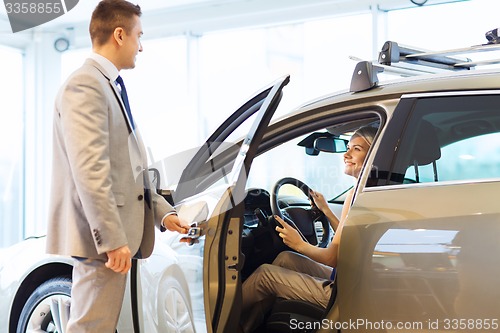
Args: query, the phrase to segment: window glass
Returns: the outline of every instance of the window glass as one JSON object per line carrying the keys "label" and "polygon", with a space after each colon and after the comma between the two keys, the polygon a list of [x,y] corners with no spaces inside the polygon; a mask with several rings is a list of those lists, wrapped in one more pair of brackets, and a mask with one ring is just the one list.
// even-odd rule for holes
{"label": "window glass", "polygon": [[[256,157],[253,161],[246,186],[248,188],[261,188],[270,192],[278,180],[287,177],[295,178],[301,181],[313,189],[322,193],[327,200],[337,199],[343,201],[343,195],[357,182],[355,178],[345,173],[344,150],[338,152],[326,151],[317,151],[311,155],[305,152],[312,149],[311,140],[318,134],[334,134],[344,140],[350,140],[351,134],[361,126],[361,117],[354,122],[331,123],[331,127],[319,129],[286,141]],[[280,194],[298,196],[302,195],[296,187],[289,186],[280,188]],[[380,122],[373,117],[364,120],[366,126],[378,127]],[[344,129],[338,134],[340,128]]]}
{"label": "window glass", "polygon": [[23,58],[21,52],[13,49],[0,47],[0,57],[3,63],[9,66],[3,66],[0,82],[0,91],[9,93],[2,94],[2,106],[0,110],[0,117],[4,120],[0,136],[0,249],[22,239],[23,233],[23,205],[24,187],[23,170],[24,164],[23,151],[24,143],[23,138],[24,124],[23,99]]}
{"label": "window glass", "polygon": [[[247,184],[247,188],[262,188],[270,191],[275,183],[280,179],[286,177],[292,177],[300,180],[306,184],[311,188],[322,193],[328,199],[334,198],[347,190],[354,185],[354,178],[344,174],[344,167],[343,153],[330,153],[320,152],[317,156],[306,155],[305,148],[297,145],[301,141],[307,136],[305,136],[288,141],[273,149],[255,158],[252,165]],[[281,189],[280,193],[292,195],[302,195],[295,187],[289,186],[287,192],[287,186]]]}
{"label": "window glass", "polygon": [[[257,133],[265,130],[270,118],[264,115],[273,113],[276,107],[271,101],[279,95],[283,86],[288,82],[288,77],[284,81],[276,81],[273,87],[264,90],[246,103],[244,107],[233,114],[226,123],[217,130],[196,154],[184,171],[176,190],[174,201],[178,201],[193,195],[198,194],[207,189],[223,194],[228,185],[234,185],[241,176],[241,171],[245,166],[245,161],[248,157],[247,153],[251,150],[251,146],[259,145],[255,142]],[[241,143],[235,142],[231,134],[239,131],[240,127],[245,129],[245,137]]]}
{"label": "window glass", "polygon": [[[390,177],[385,184],[417,183],[500,178],[500,172],[500,113],[500,95],[461,96],[424,98],[415,101],[409,123],[403,135],[400,146],[392,150],[397,152],[391,172],[379,172],[380,177]],[[383,140],[380,145],[391,144]]]}
{"label": "window glass", "polygon": [[[455,180],[466,180],[496,178],[500,178],[500,133],[491,133],[462,140],[451,144],[441,149],[441,157],[436,163],[436,167],[440,181]],[[420,175],[420,182],[429,182],[434,181],[434,173],[432,164],[423,166],[419,171]],[[415,169],[411,166],[406,173],[406,178],[415,179]]]}
{"label": "window glass", "polygon": [[438,164],[438,169],[440,170],[441,180],[472,179],[500,178],[500,133],[494,133],[481,135],[463,140],[442,148],[442,156]]}

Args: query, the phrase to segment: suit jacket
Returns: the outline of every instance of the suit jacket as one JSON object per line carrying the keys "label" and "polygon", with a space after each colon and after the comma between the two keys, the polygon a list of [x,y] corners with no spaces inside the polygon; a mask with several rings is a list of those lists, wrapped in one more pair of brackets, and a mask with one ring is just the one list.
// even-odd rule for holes
{"label": "suit jacket", "polygon": [[147,172],[147,159],[143,143],[138,131],[132,129],[117,87],[97,62],[88,58],[83,66],[73,73],[60,89],[55,104],[53,136],[53,172],[47,236],[47,253],[92,258],[106,258],[106,252],[128,244],[132,254],[137,253],[140,248],[141,257],[147,257],[151,254],[154,244],[154,226],[160,227],[160,222],[164,215],[175,210],[162,197],[152,190],[150,204],[145,201],[145,188],[149,187]]}

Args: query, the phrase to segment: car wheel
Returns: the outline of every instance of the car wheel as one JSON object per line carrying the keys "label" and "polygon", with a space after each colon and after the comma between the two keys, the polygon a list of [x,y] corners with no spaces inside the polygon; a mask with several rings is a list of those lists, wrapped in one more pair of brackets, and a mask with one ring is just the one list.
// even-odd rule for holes
{"label": "car wheel", "polygon": [[70,277],[59,277],[48,280],[35,289],[28,299],[23,308],[18,322],[17,333],[38,332],[47,332],[58,333],[62,332],[61,327],[65,327],[69,316],[70,301],[70,297],[72,282]]}
{"label": "car wheel", "polygon": [[194,333],[195,331],[188,299],[184,290],[178,281],[174,278],[169,276],[163,281],[162,286],[166,287],[162,294],[160,307],[159,310],[160,324],[165,328],[167,332],[171,332]]}

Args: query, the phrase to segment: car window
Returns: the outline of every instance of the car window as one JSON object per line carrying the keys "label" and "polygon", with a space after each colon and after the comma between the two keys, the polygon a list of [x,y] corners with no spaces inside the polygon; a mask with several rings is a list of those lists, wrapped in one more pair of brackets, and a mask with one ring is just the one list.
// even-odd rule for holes
{"label": "car window", "polygon": [[[437,162],[438,181],[468,180],[495,178],[500,178],[500,133],[491,133],[462,140],[441,148],[441,158]],[[420,182],[430,182],[434,181],[434,173],[432,165],[430,164],[425,166],[420,167]],[[415,169],[411,166],[407,171],[405,177],[408,179],[415,179]]]}
{"label": "car window", "polygon": [[[281,99],[283,87],[289,83],[289,76],[284,76],[274,82],[272,86],[261,91],[243,105],[235,112],[209,137],[192,158],[181,174],[179,182],[173,196],[176,203],[180,202],[184,199],[201,193],[206,189],[235,184],[241,170],[248,169],[253,158],[248,158],[248,153],[252,145],[257,146],[254,142],[261,141],[259,128],[268,124]],[[233,143],[234,139],[247,131],[240,143]]]}
{"label": "car window", "polygon": [[[353,186],[354,182],[354,178],[344,174],[344,168],[343,153],[333,153],[321,152],[317,155],[307,155],[304,147],[297,145],[308,135],[304,135],[284,143],[258,156],[254,159],[247,184],[247,188],[262,188],[270,191],[274,184],[280,179],[286,177],[293,177],[302,181],[311,188],[320,192],[329,200],[335,198]],[[291,195],[302,196],[302,193],[294,186],[283,187],[280,192],[285,195]]]}
{"label": "car window", "polygon": [[[375,160],[373,177],[376,181],[369,182],[368,186],[379,185],[390,185],[435,182],[472,180],[500,178],[500,94],[485,94],[475,95],[462,93],[462,95],[419,98],[407,104],[407,109],[412,111],[401,135],[388,135],[386,139],[381,141],[381,147],[385,146]],[[397,123],[389,123],[386,132],[399,132],[401,127],[396,128],[395,124],[402,125],[400,114]],[[393,157],[385,155],[392,151]]]}

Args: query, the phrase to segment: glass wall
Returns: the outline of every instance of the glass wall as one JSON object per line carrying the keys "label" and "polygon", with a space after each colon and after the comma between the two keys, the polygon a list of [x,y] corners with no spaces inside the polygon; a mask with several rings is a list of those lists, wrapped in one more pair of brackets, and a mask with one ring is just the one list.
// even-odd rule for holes
{"label": "glass wall", "polygon": [[[348,16],[334,17],[268,26],[181,36],[149,40],[146,32],[143,41],[144,52],[138,55],[136,68],[121,73],[126,83],[133,112],[150,153],[151,162],[157,161],[197,146],[225,119],[255,92],[282,75],[291,74],[291,81],[284,91],[284,97],[274,117],[281,117],[303,103],[331,92],[348,89],[355,63],[350,56],[371,61],[382,45],[373,45],[373,41],[393,40],[405,45],[420,46],[427,49],[446,49],[486,43],[484,32],[498,27],[499,0],[472,0],[442,5],[425,6],[387,12],[376,11]],[[0,133],[0,230],[1,248],[25,236],[23,232],[23,205],[33,204],[23,200],[23,74],[23,55],[18,51],[2,48],[0,54],[3,63],[10,63],[3,70],[1,91],[9,91],[3,99],[2,117],[10,122]],[[61,81],[53,80],[56,86],[82,64],[91,49],[78,49],[65,52],[61,58]],[[46,223],[44,219],[27,223]],[[377,23],[372,22],[376,14],[378,19]],[[380,30],[374,29],[375,24]]]}
{"label": "glass wall", "polygon": [[348,87],[355,62],[348,59],[351,54],[359,57],[370,58],[372,47],[370,34],[365,33],[371,29],[371,14],[359,15],[317,20],[301,23],[238,31],[221,32],[204,35],[200,40],[200,113],[206,126],[205,135],[209,134],[224,120],[255,92],[280,77],[287,74],[291,75],[291,81],[284,91],[284,97],[275,116],[281,116],[308,100]]}
{"label": "glass wall", "polygon": [[123,77],[127,85],[131,106],[145,142],[149,148],[151,162],[159,160],[190,147],[195,146],[199,140],[198,131],[198,122],[196,114],[196,93],[193,86],[197,79],[191,77],[192,73],[188,65],[190,59],[192,43],[188,38],[182,36],[170,38],[143,41],[143,53],[137,55],[136,69],[123,71]]}
{"label": "glass wall", "polygon": [[[121,75],[126,85],[131,108],[146,145],[149,147],[150,156],[151,160],[159,160],[190,147],[197,145],[199,139],[197,132],[198,122],[196,118],[196,106],[194,93],[189,83],[196,80],[190,80],[190,72],[188,67],[189,49],[188,40],[185,36],[142,41],[143,52],[138,54],[135,69],[122,71]],[[91,52],[91,49],[78,49],[64,53],[62,57],[62,81],[66,79],[73,71],[80,67]]]}
{"label": "glass wall", "polygon": [[[283,75],[291,74],[291,83],[285,88],[285,96],[277,112],[277,116],[281,116],[306,101],[330,92],[346,88],[350,81],[355,62],[349,59],[350,54],[369,59],[372,50],[371,36],[365,32],[371,29],[371,15],[367,14],[277,26],[219,32],[198,36],[185,36],[143,41],[143,52],[138,55],[135,69],[122,71],[133,111],[153,160],[158,161],[177,153],[196,147],[204,141],[212,131],[254,93]],[[62,58],[62,72],[63,80],[75,69],[81,65],[90,49],[66,52]],[[360,43],[352,43],[353,39]]]}
{"label": "glass wall", "polygon": [[[440,5],[416,7],[409,9],[392,11],[388,13],[388,40],[396,41],[402,44],[432,50],[443,50],[467,47],[487,43],[485,36],[486,32],[500,27],[498,16],[500,9],[500,1],[494,0],[472,0],[468,1]],[[491,52],[474,54],[474,60],[500,58],[499,52],[493,56]]]}
{"label": "glass wall", "polygon": [[[285,96],[277,112],[277,116],[281,116],[305,101],[346,87],[349,83],[355,63],[348,58],[352,54],[367,58],[371,53],[371,37],[365,33],[371,26],[371,15],[353,16],[320,20],[310,22],[241,30],[226,31],[202,35],[171,38],[143,42],[144,50],[138,57],[136,69],[122,73],[126,81],[131,101],[141,127],[145,141],[156,161],[195,147],[204,141],[212,131],[254,93],[283,75],[290,74],[292,80],[285,90]],[[362,43],[350,43],[352,37]]]}
{"label": "glass wall", "polygon": [[0,132],[0,248],[7,246],[17,241],[22,237],[24,220],[23,215],[24,202],[23,198],[25,186],[23,181],[24,129],[23,86],[23,56],[18,50],[0,47],[0,58],[3,64],[9,64],[2,67],[2,75],[0,79],[0,91],[9,93],[2,93],[2,106],[0,110],[0,116],[3,126]]}

